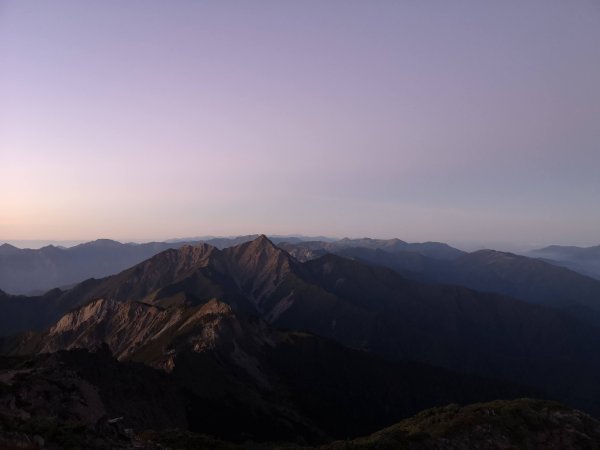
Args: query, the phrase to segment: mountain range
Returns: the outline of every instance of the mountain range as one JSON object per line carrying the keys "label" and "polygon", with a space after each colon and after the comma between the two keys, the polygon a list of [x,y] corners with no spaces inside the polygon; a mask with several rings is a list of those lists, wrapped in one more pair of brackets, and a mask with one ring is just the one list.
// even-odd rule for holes
{"label": "mountain range", "polygon": [[[532,385],[544,390],[558,399],[592,411],[600,411],[600,388],[595,381],[600,373],[596,342],[600,342],[600,329],[555,310],[515,299],[453,285],[428,284],[411,280],[390,269],[366,264],[332,254],[302,263],[275,245],[263,235],[253,241],[220,250],[207,244],[167,250],[119,274],[99,280],[88,280],[67,291],[55,290],[43,297],[27,298],[5,297],[0,304],[27,305],[31,302],[53,305],[50,316],[44,318],[36,308],[18,310],[15,316],[21,318],[29,316],[40,327],[73,322],[64,313],[96,299],[124,303],[134,301],[165,309],[194,307],[216,299],[242,312],[257,316],[278,327],[309,332],[335,340],[347,346],[375,353],[392,360],[414,360],[462,372],[503,378],[518,383]],[[50,349],[70,348],[79,334],[68,327],[58,327],[54,339],[44,338],[48,343],[63,342]],[[101,323],[95,319],[85,327],[94,336]],[[8,314],[3,317],[7,327],[15,321]],[[148,337],[136,336],[137,341],[147,341]],[[125,342],[119,333],[115,339]]]}
{"label": "mountain range", "polygon": [[[244,243],[256,239],[259,235],[246,235],[226,238],[212,237],[203,237],[183,239],[174,239],[166,242],[132,243],[122,243],[107,239],[100,239],[67,248],[50,245],[37,249],[21,249],[6,243],[0,246],[0,289],[11,294],[40,295],[51,289],[67,287],[90,278],[100,278],[120,272],[167,249],[202,243],[206,243],[220,249]],[[397,239],[384,240],[361,239],[357,240],[343,239],[332,244],[332,248],[340,248],[350,245],[365,245],[371,248],[413,248],[426,254],[430,244],[408,244]],[[316,242],[311,238],[295,236],[272,236],[271,240],[278,244],[284,242],[294,244],[298,244],[307,240],[327,246],[335,240],[324,238]],[[461,252],[441,243],[442,252]]]}
{"label": "mountain range", "polygon": [[[211,435],[232,442],[279,440],[313,445],[372,433],[429,407],[523,397],[551,398],[593,414],[600,414],[600,360],[597,356],[600,331],[592,313],[598,310],[595,280],[539,260],[493,251],[466,253],[441,243],[409,244],[398,240],[380,241],[368,239],[327,242],[312,241],[276,244],[262,234],[231,246],[202,243],[169,248],[117,274],[98,279],[92,278],[65,289],[54,289],[37,296],[0,294],[3,365],[0,375],[4,405],[16,405],[0,413],[17,421],[10,426],[26,430],[24,417],[72,417],[103,438],[108,416],[123,416],[122,429],[178,429]],[[66,392],[76,386],[88,409],[70,408]],[[139,388],[131,403],[124,402],[118,387],[131,380]],[[102,367],[110,368],[115,383],[101,378]],[[146,399],[157,388],[164,394],[150,405]],[[18,397],[47,399],[22,403]],[[160,415],[165,409],[174,411],[168,420]],[[390,441],[386,433],[371,439]]]}
{"label": "mountain range", "polygon": [[328,243],[313,243],[280,244],[282,248],[304,261],[317,258],[327,253],[332,253],[368,264],[390,268],[408,278],[418,281],[438,284],[442,283],[459,285],[482,291],[491,292],[513,297],[532,303],[559,309],[579,319],[600,326],[600,281],[582,274],[540,259],[492,250],[482,250],[470,253],[452,252],[440,253],[440,247],[428,254],[421,252],[360,246],[333,247]]}
{"label": "mountain range", "polygon": [[67,248],[50,245],[39,249],[22,249],[6,244],[0,245],[0,288],[14,294],[40,294],[52,288],[69,286],[89,278],[106,276],[119,272],[156,254],[167,249],[184,245],[178,243],[174,244],[157,242],[138,244],[129,243],[125,244],[106,239],[101,239]]}

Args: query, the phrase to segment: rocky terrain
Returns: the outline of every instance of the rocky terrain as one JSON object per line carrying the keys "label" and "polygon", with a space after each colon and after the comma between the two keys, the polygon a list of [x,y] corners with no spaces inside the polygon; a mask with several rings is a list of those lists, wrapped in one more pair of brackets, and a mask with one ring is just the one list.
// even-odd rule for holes
{"label": "rocky terrain", "polygon": [[[158,448],[162,445],[207,446],[273,446],[274,441],[303,446],[331,445],[335,448],[357,448],[372,444],[373,448],[439,448],[450,442],[458,449],[486,439],[506,448],[518,441],[495,421],[469,430],[463,435],[451,433],[455,425],[429,434],[420,414],[411,423],[404,420],[430,407],[526,397],[556,399],[594,414],[600,410],[600,362],[596,356],[600,330],[559,309],[453,285],[423,283],[389,268],[328,252],[303,263],[262,235],[254,240],[223,249],[204,244],[168,249],[118,274],[101,279],[90,279],[67,290],[54,290],[38,297],[0,295],[0,302],[12,306],[0,320],[27,331],[0,339],[0,349],[4,356],[0,378],[3,440],[26,438],[31,446],[61,441],[63,447]],[[479,420],[481,409],[451,407],[432,413],[435,421],[468,427]],[[557,417],[527,403],[502,411],[510,417],[525,407],[523,430],[540,422],[544,427]],[[577,445],[578,432],[571,435],[568,427],[553,436],[528,434],[528,438]],[[435,260],[435,264],[455,264],[472,255]],[[364,247],[363,252],[382,252],[393,257],[399,253]],[[414,263],[428,257],[406,251]],[[352,247],[344,247],[343,255],[354,251]],[[499,262],[513,262],[499,254]],[[398,426],[376,432],[399,421]]]}
{"label": "rocky terrain", "polygon": [[[596,382],[600,367],[595,343],[600,341],[600,330],[556,310],[497,295],[479,292],[458,286],[425,284],[408,279],[389,269],[373,266],[331,254],[302,263],[262,236],[253,241],[221,250],[206,244],[165,251],[117,275],[100,280],[89,280],[67,291],[54,293],[56,308],[51,311],[55,316],[46,318],[52,329],[47,341],[48,348],[69,348],[75,342],[84,342],[105,326],[95,318],[80,329],[79,325],[89,312],[86,308],[62,318],[66,311],[99,299],[106,305],[135,302],[117,313],[124,317],[124,323],[113,327],[105,340],[142,343],[147,339],[131,322],[139,321],[151,330],[162,325],[164,320],[180,320],[187,311],[215,299],[251,316],[257,316],[274,326],[303,331],[330,338],[350,347],[375,353],[394,361],[415,360],[461,372],[503,378],[519,384],[532,385],[560,400],[592,412],[600,410],[600,388]],[[20,352],[26,351],[35,339],[23,339]],[[16,341],[11,339],[2,344],[6,349]],[[39,320],[40,313],[32,309],[35,319]],[[116,346],[114,352],[128,351]],[[160,310],[169,310],[168,318]]]}
{"label": "rocky terrain", "polygon": [[[455,402],[465,403],[500,398],[513,398],[526,395],[545,395],[540,391],[499,380],[461,374],[415,362],[392,362],[368,353],[343,347],[336,342],[299,332],[277,330],[262,320],[233,310],[229,305],[215,300],[193,307],[173,307],[166,309],[139,303],[97,300],[68,314],[46,332],[27,335],[16,340],[14,354],[40,354],[31,360],[11,366],[4,376],[10,381],[15,373],[31,390],[57,383],[41,376],[67,363],[76,366],[80,362],[97,367],[114,367],[117,374],[105,383],[117,383],[122,370],[128,373],[136,367],[141,386],[147,385],[143,378],[162,380],[172,387],[173,408],[178,408],[187,429],[232,440],[277,438],[295,441],[315,442],[367,433],[428,407]],[[75,382],[69,372],[53,374],[70,387],[105,382],[98,378],[85,378],[87,373],[77,367],[69,370],[84,374],[84,382]],[[133,427],[142,423],[137,419],[130,421],[130,412],[125,408],[111,414],[126,417],[124,424]],[[106,408],[97,407],[96,421]],[[83,349],[105,349],[90,354]],[[111,349],[121,362],[110,358]],[[44,368],[31,373],[29,366]],[[58,401],[60,394],[48,394]]]}

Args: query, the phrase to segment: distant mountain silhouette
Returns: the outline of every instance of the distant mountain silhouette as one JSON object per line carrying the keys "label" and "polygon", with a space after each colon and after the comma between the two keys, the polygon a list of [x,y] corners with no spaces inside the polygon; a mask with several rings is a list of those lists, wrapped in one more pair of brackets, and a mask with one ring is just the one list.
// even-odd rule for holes
{"label": "distant mountain silhouette", "polygon": [[[51,245],[38,249],[20,249],[9,244],[0,244],[0,289],[12,294],[40,295],[50,289],[68,287],[89,278],[100,278],[117,273],[130,267],[167,249],[196,244],[203,242],[220,249],[241,244],[256,239],[259,234],[225,238],[207,237],[190,240],[172,240],[167,242],[131,243],[122,243],[107,239],[100,239],[67,248]],[[428,248],[436,243],[408,244],[396,239],[387,241],[367,239],[360,239],[363,244],[372,247],[394,247],[394,245],[404,248],[415,246],[429,254]],[[310,238],[298,236],[277,236],[272,238],[273,242],[279,243],[283,242],[299,244]],[[459,251],[439,243],[441,252],[445,252],[450,255]],[[345,239],[335,244],[335,249],[344,247],[353,240]],[[324,246],[333,240],[322,237]]]}
{"label": "distant mountain silhouette", "polygon": [[464,253],[452,259],[436,258],[420,253],[400,250],[388,251],[378,248],[357,247],[337,248],[321,243],[301,243],[290,245],[281,244],[291,253],[305,260],[314,259],[327,253],[332,253],[376,266],[391,268],[406,277],[420,282],[455,284],[482,291],[491,292],[509,296],[533,303],[559,309],[581,320],[600,326],[600,281],[542,260],[493,250],[482,250],[471,253]]}
{"label": "distant mountain silhouette", "polygon": [[[276,246],[263,235],[253,241],[220,250],[206,244],[165,251],[117,275],[100,280],[89,280],[66,292],[55,292],[48,298],[54,305],[44,324],[40,324],[39,313],[32,312],[31,320],[42,326],[49,326],[69,310],[98,298],[114,302],[140,302],[165,309],[202,305],[216,298],[242,312],[259,316],[275,326],[309,332],[334,339],[348,346],[377,353],[392,360],[414,360],[463,372],[503,378],[522,384],[531,384],[544,390],[556,398],[593,412],[600,411],[600,361],[597,357],[597,344],[600,340],[600,330],[555,310],[494,294],[480,292],[457,286],[424,284],[410,280],[387,268],[377,267],[331,254],[303,263]],[[27,305],[41,300],[4,296],[0,305]],[[3,319],[6,327],[15,321],[9,317],[27,317],[28,310],[12,311],[5,307],[8,312]],[[63,344],[68,346],[73,336],[68,335]],[[119,341],[127,334],[117,334]]]}
{"label": "distant mountain silhouette", "polygon": [[5,244],[0,245],[0,256],[17,254],[20,250],[20,249],[7,243],[3,243]]}
{"label": "distant mountain silhouette", "polygon": [[156,242],[141,244],[125,244],[106,239],[101,239],[68,248],[63,248],[50,245],[39,249],[19,249],[4,243],[0,248],[0,286],[4,291],[16,294],[29,294],[37,291],[41,293],[53,288],[71,285],[91,277],[102,277],[119,272],[156,254],[166,249],[183,245]]}
{"label": "distant mountain silhouette", "polygon": [[588,247],[565,246],[554,245],[534,250],[529,252],[529,256],[542,259],[552,264],[559,265],[600,280],[600,245]]}
{"label": "distant mountain silhouette", "polygon": [[284,241],[277,244],[301,261],[305,261],[322,255],[328,252],[337,253],[348,249],[359,248],[369,250],[374,250],[383,251],[387,253],[395,253],[401,251],[422,255],[436,259],[451,260],[459,257],[465,253],[444,243],[436,242],[414,243],[408,243],[398,239],[392,239],[386,240],[366,238],[358,239],[353,239],[345,238],[340,240],[331,242],[320,241],[288,242]]}
{"label": "distant mountain silhouette", "polygon": [[454,261],[447,272],[439,271],[437,276],[428,276],[428,280],[456,283],[476,289],[501,293],[532,302],[562,309],[581,319],[587,319],[600,325],[600,281],[561,267],[557,267],[546,262],[509,253],[487,250],[482,250],[464,256]]}

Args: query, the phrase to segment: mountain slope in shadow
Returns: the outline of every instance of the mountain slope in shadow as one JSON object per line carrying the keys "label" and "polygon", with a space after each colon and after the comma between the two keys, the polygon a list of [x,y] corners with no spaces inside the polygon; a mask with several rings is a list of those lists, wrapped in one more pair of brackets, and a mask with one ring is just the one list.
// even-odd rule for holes
{"label": "mountain slope in shadow", "polygon": [[222,251],[206,245],[166,251],[118,275],[101,280],[91,280],[59,295],[59,303],[72,308],[97,298],[117,302],[142,302],[159,309],[199,306],[215,298],[241,311],[256,315],[279,327],[309,332],[336,340],[347,346],[376,353],[392,360],[414,360],[462,372],[504,378],[517,383],[537,386],[556,398],[592,412],[600,410],[600,388],[596,381],[600,373],[600,362],[597,356],[597,344],[600,340],[600,331],[557,311],[495,294],[483,293],[457,286],[423,284],[408,279],[389,269],[368,265],[331,254],[302,264],[263,236],[251,241]]}
{"label": "mountain slope in shadow", "polygon": [[[514,398],[526,395],[543,395],[537,390],[494,379],[465,375],[415,362],[392,362],[368,353],[343,347],[336,342],[304,333],[278,330],[259,319],[233,310],[229,305],[215,300],[193,307],[178,306],[164,309],[141,303],[97,300],[66,315],[48,331],[3,343],[14,354],[40,354],[33,361],[12,369],[12,374],[28,392],[48,391],[55,378],[62,383],[52,395],[39,394],[40,403],[24,409],[24,414],[66,404],[60,400],[71,384],[80,386],[84,396],[86,386],[91,384],[101,397],[93,401],[85,397],[85,404],[99,406],[78,419],[96,423],[103,415],[122,416],[126,427],[166,428],[175,426],[232,440],[283,440],[317,442],[368,433],[429,407],[455,402],[465,403],[501,398]],[[163,407],[173,412],[171,420],[152,422]],[[131,401],[119,389],[128,383],[134,393]],[[92,355],[76,348],[101,349],[105,349]],[[121,362],[111,359],[108,349],[112,350]],[[7,397],[0,404],[8,404],[12,401]],[[9,395],[17,395],[11,387]]]}
{"label": "mountain slope in shadow", "polygon": [[307,260],[314,259],[328,253],[332,253],[373,265],[390,268],[411,279],[423,282],[441,284],[455,284],[486,292],[492,292],[520,299],[528,302],[558,309],[569,314],[578,319],[600,326],[600,281],[573,271],[542,260],[493,250],[483,250],[461,255],[452,259],[433,258],[421,253],[402,251],[385,251],[380,248],[354,247],[333,249],[325,242],[320,247],[312,243],[308,247],[304,242],[286,246],[292,252]]}

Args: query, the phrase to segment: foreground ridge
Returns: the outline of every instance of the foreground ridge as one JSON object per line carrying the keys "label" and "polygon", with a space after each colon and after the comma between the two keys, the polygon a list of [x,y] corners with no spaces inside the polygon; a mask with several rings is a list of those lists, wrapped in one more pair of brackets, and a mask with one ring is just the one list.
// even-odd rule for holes
{"label": "foreground ridge", "polygon": [[87,448],[91,450],[111,448],[129,449],[164,450],[175,448],[182,449],[204,449],[309,450],[357,450],[361,449],[396,450],[435,450],[442,449],[465,450],[477,449],[488,450],[515,450],[519,449],[546,450],[596,450],[600,448],[600,421],[580,412],[554,402],[524,398],[507,401],[496,401],[462,406],[453,404],[423,411],[414,416],[367,436],[351,440],[337,441],[318,446],[300,445],[283,441],[258,443],[249,441],[239,444],[224,441],[208,435],[191,432],[177,428],[176,418],[171,419],[173,428],[137,430],[127,429],[120,425],[120,418],[109,419],[94,427],[68,425],[55,418],[44,421],[28,420],[0,415],[0,447],[5,448],[24,448],[35,450],[46,448]]}
{"label": "foreground ridge", "polygon": [[391,427],[382,430],[366,437],[344,442],[339,441],[323,447],[327,450],[392,449],[428,450],[447,448],[458,450],[480,449],[489,450],[513,449],[576,450],[594,450],[600,448],[600,422],[588,415],[555,402],[530,399],[519,399],[507,401],[495,401],[464,406],[452,405],[426,410]]}

